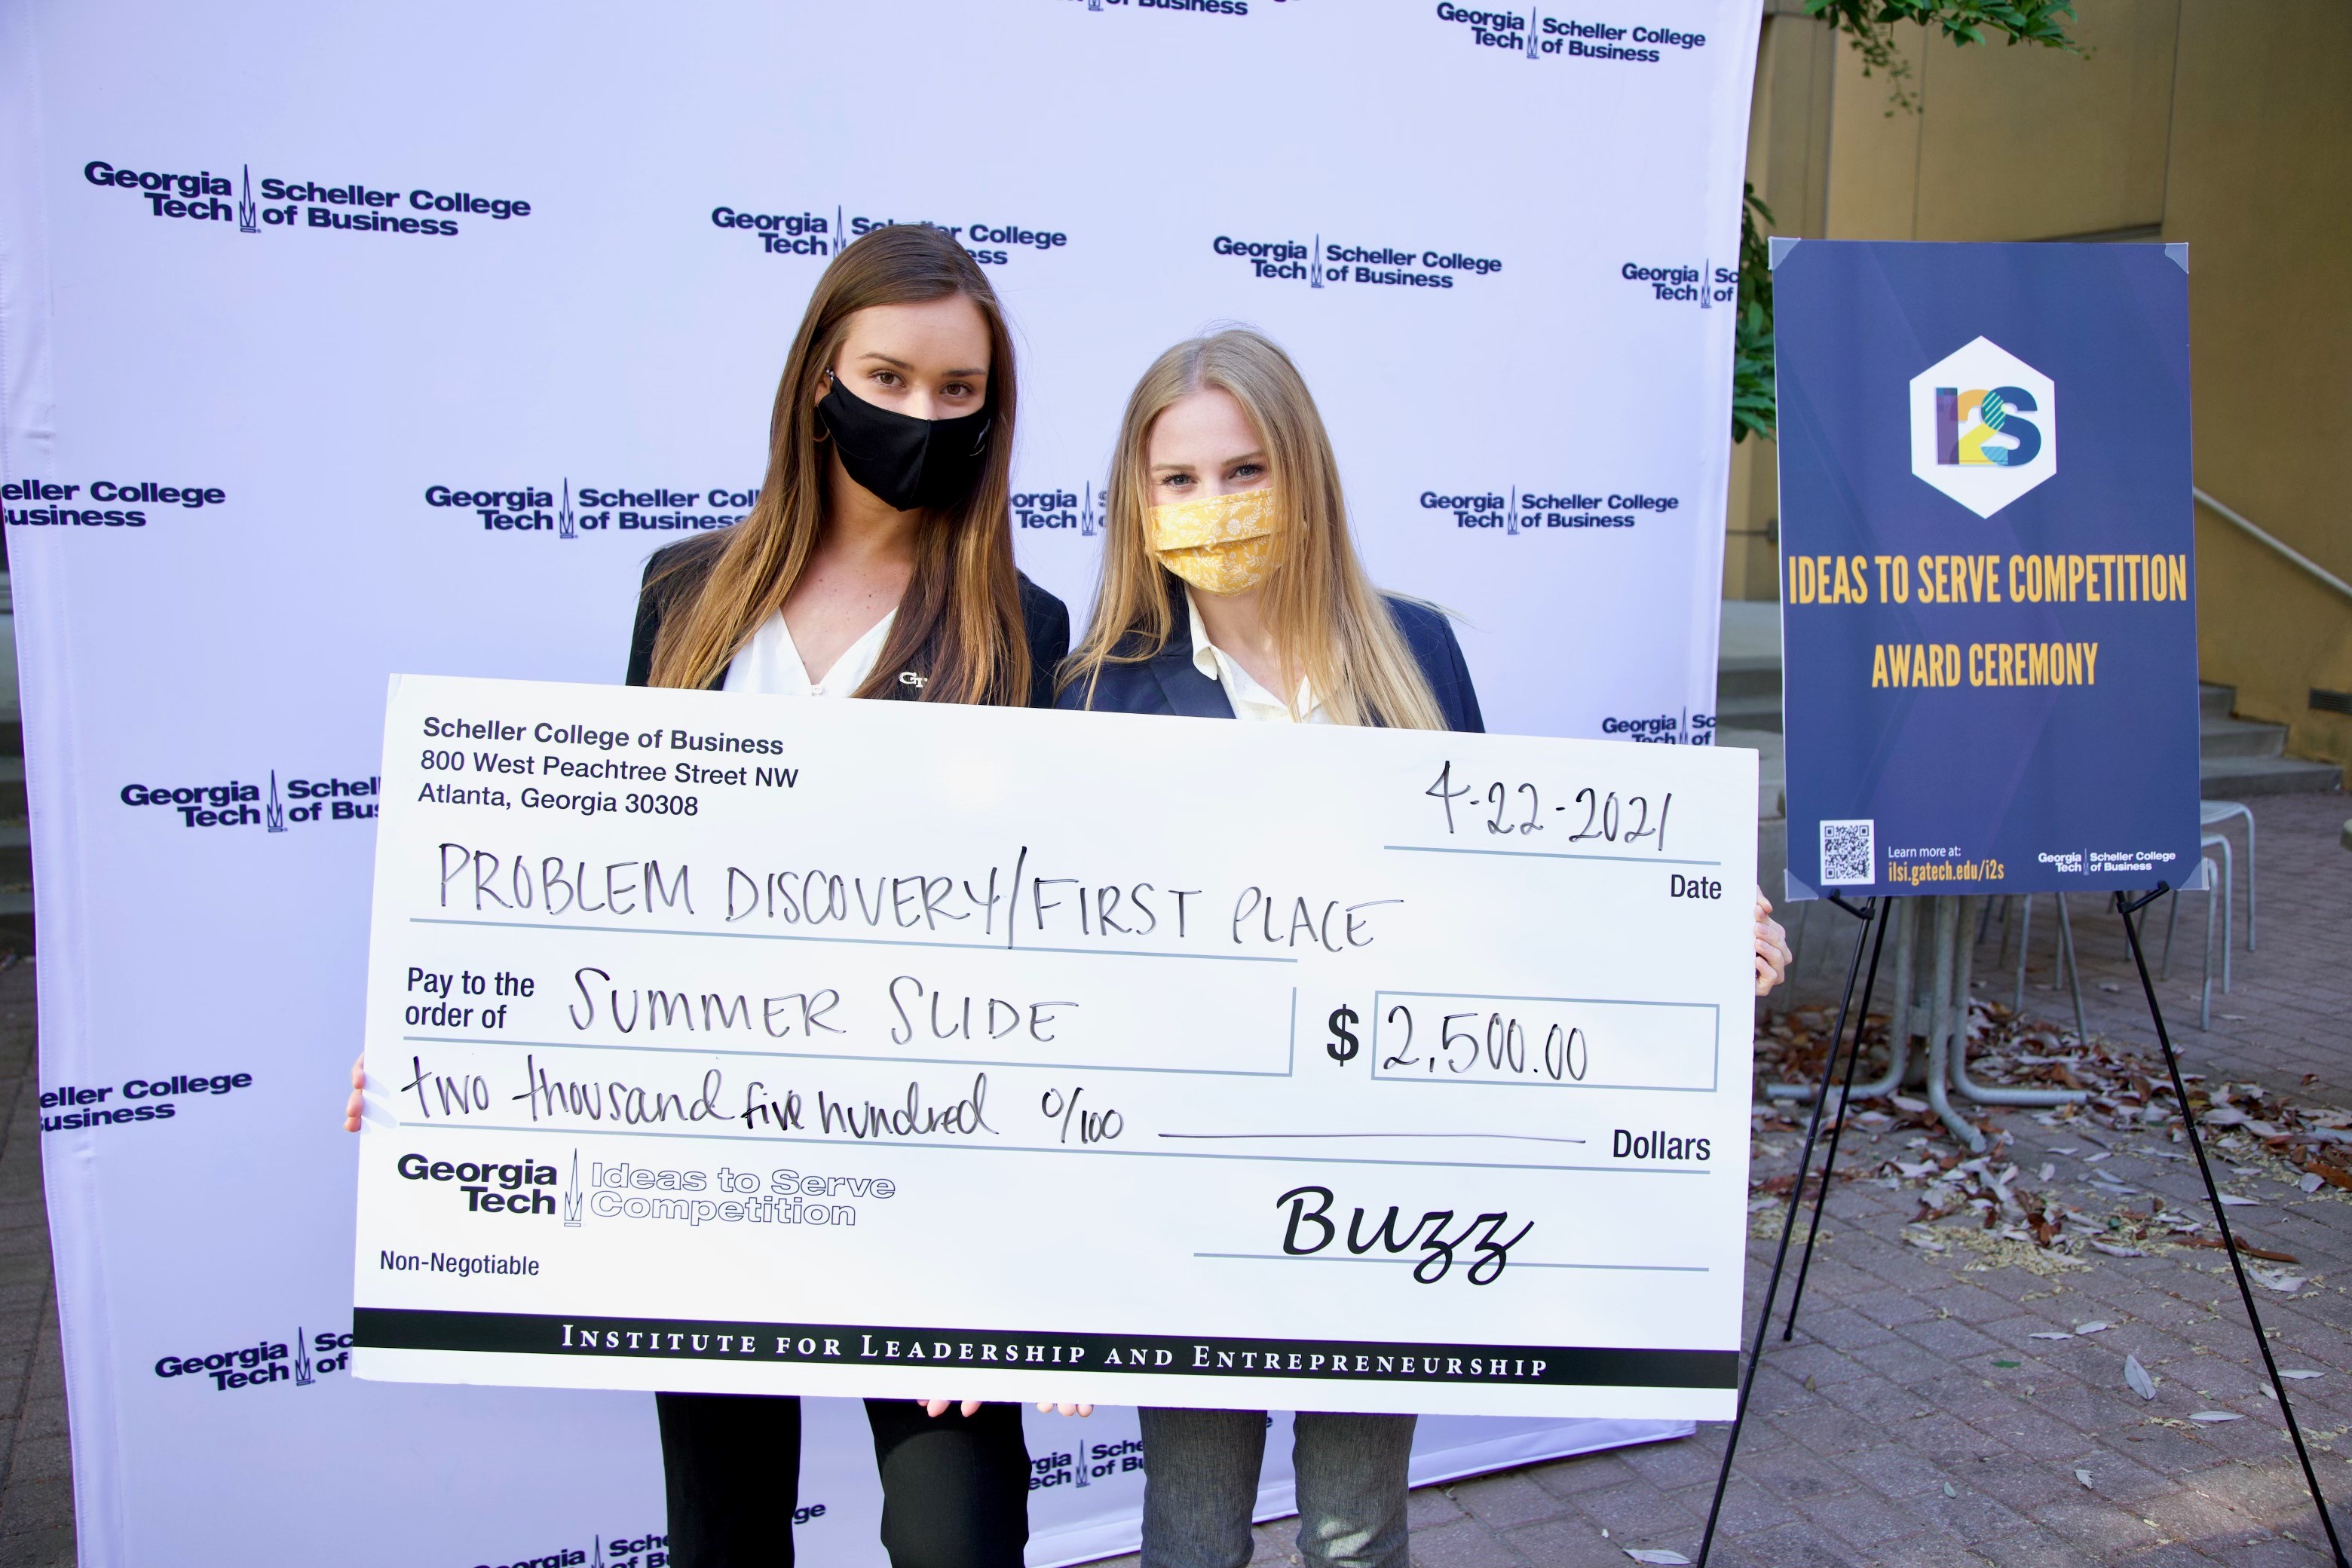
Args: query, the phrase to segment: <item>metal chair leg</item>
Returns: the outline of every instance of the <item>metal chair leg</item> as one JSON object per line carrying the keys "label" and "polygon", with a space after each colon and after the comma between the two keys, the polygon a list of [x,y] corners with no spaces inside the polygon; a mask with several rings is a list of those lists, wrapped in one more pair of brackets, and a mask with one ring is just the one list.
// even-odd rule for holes
{"label": "metal chair leg", "polygon": [[2258,882],[2256,866],[2255,822],[2250,808],[2244,816],[2248,842],[2249,882],[2248,910],[2249,920],[2248,952],[2254,951],[2256,941],[2256,901]]}
{"label": "metal chair leg", "polygon": [[2211,987],[2211,958],[2214,926],[2214,912],[2213,903],[2215,870],[2210,857],[2204,857],[2207,868],[2208,914],[2205,950],[2205,962],[2200,1000],[2200,1029],[2210,1032]]}
{"label": "metal chair leg", "polygon": [[2232,990],[2231,971],[2231,952],[2233,931],[2234,877],[2233,852],[2227,840],[2221,840],[2223,867],[2221,907],[2223,992],[2228,994]]}

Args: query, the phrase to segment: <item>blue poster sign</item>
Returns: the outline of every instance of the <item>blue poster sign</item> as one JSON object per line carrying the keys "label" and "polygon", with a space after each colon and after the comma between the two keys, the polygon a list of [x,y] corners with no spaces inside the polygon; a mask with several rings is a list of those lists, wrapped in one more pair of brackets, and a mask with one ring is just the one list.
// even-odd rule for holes
{"label": "blue poster sign", "polygon": [[2186,247],[2158,245],[1936,244],[1775,241],[1789,892],[1792,898],[2109,890],[2181,883],[2199,865],[2198,727]]}

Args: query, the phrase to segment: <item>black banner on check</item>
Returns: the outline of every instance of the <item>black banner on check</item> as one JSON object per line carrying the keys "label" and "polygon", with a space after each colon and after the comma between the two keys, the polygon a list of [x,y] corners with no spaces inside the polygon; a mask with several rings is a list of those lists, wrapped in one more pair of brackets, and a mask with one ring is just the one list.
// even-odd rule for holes
{"label": "black banner on check", "polygon": [[968,1330],[422,1310],[362,1307],[354,1310],[354,1342],[360,1348],[565,1356],[625,1356],[713,1362],[1027,1368],[1182,1375],[1342,1379],[1434,1383],[1729,1389],[1737,1385],[1738,1352],[1057,1333],[975,1332]]}

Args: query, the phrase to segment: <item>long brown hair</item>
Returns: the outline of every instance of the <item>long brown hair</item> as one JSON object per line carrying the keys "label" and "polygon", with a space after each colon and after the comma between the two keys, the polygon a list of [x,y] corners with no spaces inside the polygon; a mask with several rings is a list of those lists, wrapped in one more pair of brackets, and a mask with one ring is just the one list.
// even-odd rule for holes
{"label": "long brown hair", "polygon": [[[915,567],[873,672],[854,696],[1024,705],[1030,694],[1031,667],[1010,531],[1009,474],[1016,402],[1013,349],[999,302],[977,263],[950,235],[928,226],[891,226],[863,236],[835,255],[816,285],[783,368],[772,415],[769,459],[762,486],[751,512],[704,552],[683,552],[671,577],[710,559],[698,590],[665,606],[648,681],[654,687],[703,688],[718,678],[761,624],[780,610],[814,552],[824,521],[830,464],[820,438],[815,405],[856,312],[877,306],[925,302],[960,294],[972,301],[985,322],[991,344],[987,405],[992,419],[982,468],[970,493],[953,508],[926,511],[917,534]],[[919,687],[898,681],[906,668],[924,677]]]}
{"label": "long brown hair", "polygon": [[1265,586],[1266,611],[1288,691],[1303,678],[1335,722],[1422,729],[1448,727],[1429,686],[1389,607],[1365,574],[1353,547],[1336,458],[1315,402],[1293,362],[1277,345],[1255,331],[1236,327],[1180,343],[1162,354],[1139,380],[1126,409],[1113,458],[1102,566],[1095,609],[1085,638],[1062,668],[1062,686],[1086,681],[1089,693],[1106,664],[1145,661],[1160,654],[1177,629],[1171,575],[1154,559],[1145,527],[1150,507],[1149,438],[1153,423],[1172,403],[1204,389],[1221,389],[1235,398],[1264,446],[1283,514],[1276,536],[1276,563]]}

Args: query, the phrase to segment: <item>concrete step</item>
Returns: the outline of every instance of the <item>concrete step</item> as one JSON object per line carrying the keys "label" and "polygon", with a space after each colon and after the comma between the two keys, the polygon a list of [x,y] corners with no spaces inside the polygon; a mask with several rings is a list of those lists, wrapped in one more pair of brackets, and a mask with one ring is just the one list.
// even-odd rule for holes
{"label": "concrete step", "polygon": [[2259,795],[2331,792],[2343,786],[2343,771],[2335,764],[2284,756],[2287,726],[2234,717],[2235,687],[2200,682],[2200,794],[2206,799],[2234,799]]}
{"label": "concrete step", "polygon": [[1785,772],[1783,738],[1779,732],[1752,730],[1718,728],[1715,743],[1717,748],[1745,748],[1759,752],[1759,818],[1770,819],[1785,816]]}
{"label": "concrete step", "polygon": [[2284,757],[2208,756],[2200,760],[2200,794],[2206,799],[2239,799],[2252,795],[2294,793],[2326,793],[2342,787],[2343,770],[2334,763]]}
{"label": "concrete step", "polygon": [[1777,906],[1782,899],[1786,864],[1784,740],[1776,726],[1770,731],[1718,728],[1715,743],[1719,748],[1745,748],[1758,752],[1759,781],[1758,882]]}
{"label": "concrete step", "polygon": [[1777,653],[1769,656],[1727,655],[1719,658],[1717,686],[1718,702],[1737,698],[1769,698],[1776,708],[1781,689],[1781,664]]}
{"label": "concrete step", "polygon": [[2200,717],[2200,758],[2252,758],[2284,756],[2287,731],[2285,726],[2232,718]]}
{"label": "concrete step", "polygon": [[1767,696],[1719,697],[1716,715],[1718,732],[1726,729],[1779,733],[1782,731],[1782,715],[1778,693]]}

